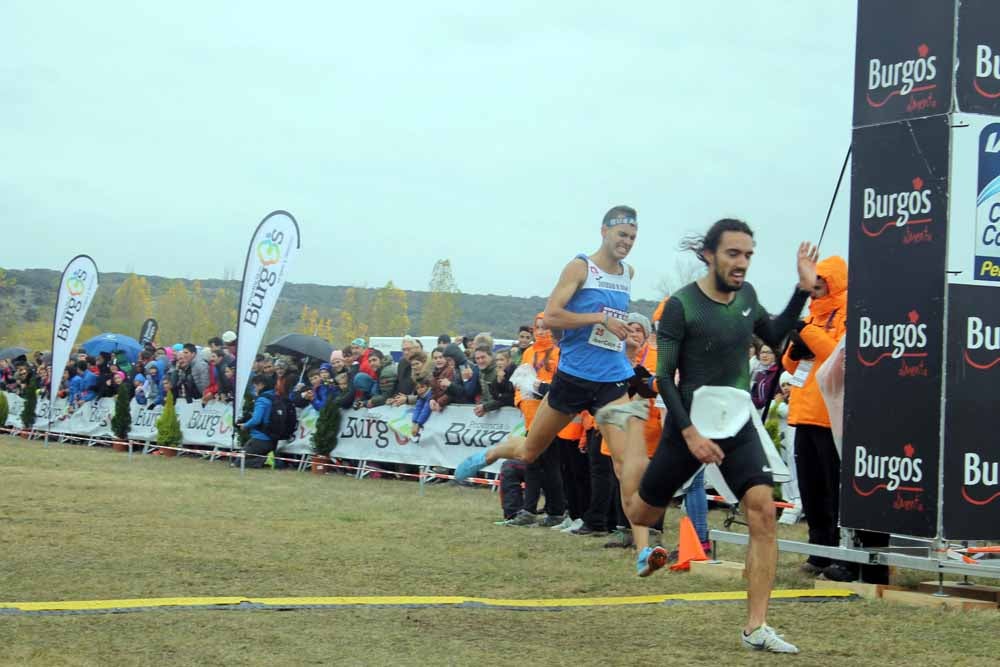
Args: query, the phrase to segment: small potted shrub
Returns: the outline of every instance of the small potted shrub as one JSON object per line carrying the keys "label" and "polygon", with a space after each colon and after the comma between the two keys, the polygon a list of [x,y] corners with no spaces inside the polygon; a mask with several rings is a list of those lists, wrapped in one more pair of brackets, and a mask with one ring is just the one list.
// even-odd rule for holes
{"label": "small potted shrub", "polygon": [[316,423],[316,427],[311,439],[314,453],[311,458],[311,469],[314,474],[325,474],[330,463],[330,454],[336,446],[341,422],[342,414],[338,405],[332,400],[328,400],[321,411]]}
{"label": "small potted shrub", "polygon": [[21,436],[27,438],[33,428],[36,418],[36,413],[38,393],[38,384],[36,378],[32,378],[25,391],[24,401],[21,416],[23,430]]}
{"label": "small potted shrub", "polygon": [[114,414],[111,421],[111,427],[116,439],[112,444],[113,451],[128,451],[128,434],[131,428],[132,418],[130,408],[131,403],[128,386],[124,383],[119,385],[116,395]]}
{"label": "small potted shrub", "polygon": [[172,457],[177,455],[176,447],[180,446],[183,440],[181,428],[177,415],[172,391],[168,392],[163,412],[156,421],[157,435],[157,444],[161,447],[160,451],[163,456]]}

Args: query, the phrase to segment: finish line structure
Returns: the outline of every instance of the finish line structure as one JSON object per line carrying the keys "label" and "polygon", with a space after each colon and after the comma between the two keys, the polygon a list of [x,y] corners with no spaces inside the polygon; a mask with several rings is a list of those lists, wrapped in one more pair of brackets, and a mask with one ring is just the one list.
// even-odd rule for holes
{"label": "finish line structure", "polygon": [[[268,597],[209,597],[30,602],[0,602],[0,615],[110,614],[155,611],[186,611],[190,610],[235,611],[376,608],[437,608],[492,609],[527,611],[559,611],[578,608],[741,602],[746,600],[746,591],[666,594],[662,595],[582,598],[524,599],[501,599],[453,596],[385,596],[272,598]],[[850,590],[832,589],[794,589],[773,591],[770,598],[775,601],[820,602],[857,600],[857,596]]]}
{"label": "finish line structure", "polygon": [[[1000,578],[1000,560],[976,560],[991,550],[970,548],[970,542],[1000,540],[1000,441],[996,439],[997,388],[1000,384],[1000,60],[1000,4],[994,0],[859,0],[854,83],[849,247],[850,285],[848,297],[842,461],[840,483],[840,546],[821,546],[779,539],[780,550],[864,564],[895,566],[938,573],[938,595],[943,595],[943,574]],[[865,549],[855,546],[857,529],[892,535],[891,547]],[[746,546],[746,535],[713,529],[711,540]]]}

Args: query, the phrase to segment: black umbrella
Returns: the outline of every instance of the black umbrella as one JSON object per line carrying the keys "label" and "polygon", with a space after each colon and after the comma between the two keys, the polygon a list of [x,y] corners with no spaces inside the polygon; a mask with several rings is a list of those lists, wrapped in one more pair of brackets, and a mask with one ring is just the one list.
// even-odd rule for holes
{"label": "black umbrella", "polygon": [[[0,359],[14,359],[22,355],[26,356],[29,352],[28,349],[20,347],[11,347],[0,350]],[[329,358],[328,354],[327,358]]]}
{"label": "black umbrella", "polygon": [[311,336],[293,333],[284,335],[266,346],[265,350],[270,353],[274,353],[300,357],[304,356],[321,360],[325,362],[329,361],[331,355],[334,350],[333,346],[326,340],[317,336]]}

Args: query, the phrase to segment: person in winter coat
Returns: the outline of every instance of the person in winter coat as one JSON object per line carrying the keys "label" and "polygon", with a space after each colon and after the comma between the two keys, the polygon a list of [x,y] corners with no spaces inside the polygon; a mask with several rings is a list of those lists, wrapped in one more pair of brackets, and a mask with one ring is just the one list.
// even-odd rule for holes
{"label": "person in winter coat", "polygon": [[372,396],[366,405],[369,408],[384,405],[397,394],[397,380],[398,366],[393,362],[391,357],[383,357],[383,363],[378,372],[378,392]]}
{"label": "person in winter coat", "polygon": [[[840,256],[832,256],[818,263],[816,284],[812,291],[808,316],[800,322],[782,359],[783,368],[793,375],[788,414],[788,425],[795,428],[795,461],[802,506],[809,526],[809,543],[831,546],[839,545],[839,490],[841,462],[834,443],[829,416],[816,379],[816,372],[830,355],[846,332],[848,269],[846,262]],[[823,573],[828,579],[839,581],[854,580],[859,571],[856,565],[811,555],[801,568],[811,574]]]}
{"label": "person in winter coat", "polygon": [[451,397],[447,392],[455,380],[454,361],[444,356],[443,348],[433,350],[431,355],[432,363],[431,394],[430,409],[434,412],[438,412],[444,409],[451,401]]}
{"label": "person in winter coat", "polygon": [[482,344],[474,350],[474,360],[480,372],[479,376],[480,386],[479,400],[474,409],[476,416],[482,416],[487,412],[495,411],[505,406],[514,406],[514,390],[513,386],[505,375],[505,369],[498,369],[494,359],[494,354],[492,348]]}
{"label": "person in winter coat", "polygon": [[431,399],[431,378],[429,374],[422,373],[414,378],[415,389],[417,398],[413,411],[411,431],[413,437],[418,437],[430,416],[431,412],[429,404]]}
{"label": "person in winter coat", "polygon": [[443,351],[444,357],[452,362],[454,366],[456,380],[452,382],[448,389],[451,404],[468,404],[475,403],[480,392],[479,375],[479,369],[475,364],[470,364],[466,355],[458,345],[453,343],[446,346]]}
{"label": "person in winter coat", "polygon": [[86,361],[77,361],[77,374],[70,380],[69,401],[72,408],[80,405],[85,402],[94,400],[96,396],[95,388],[97,383],[97,375],[92,372],[89,368]]}
{"label": "person in winter coat", "polygon": [[245,446],[246,458],[246,467],[253,468],[259,468],[263,467],[267,455],[274,450],[276,444],[267,433],[267,429],[270,419],[274,394],[274,385],[272,380],[265,376],[257,376],[253,382],[256,392],[252,417],[247,422],[238,424],[240,428],[249,432],[251,438]]}

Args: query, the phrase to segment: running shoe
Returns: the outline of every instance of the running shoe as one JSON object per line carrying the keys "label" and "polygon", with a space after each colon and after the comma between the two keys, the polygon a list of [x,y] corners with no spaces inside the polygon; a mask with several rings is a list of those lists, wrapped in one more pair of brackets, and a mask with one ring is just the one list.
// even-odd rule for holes
{"label": "running shoe", "polygon": [[566,525],[566,519],[561,516],[555,516],[547,514],[537,521],[536,525],[543,528],[557,528]]}
{"label": "running shoe", "polygon": [[667,562],[668,553],[663,547],[657,546],[655,547],[646,547],[638,554],[636,565],[637,573],[639,577],[646,577],[665,566]]}
{"label": "running shoe", "polygon": [[798,654],[799,650],[796,646],[784,640],[782,636],[778,635],[773,628],[764,624],[748,635],[745,632],[741,631],[742,644],[745,648],[762,651],[767,651],[777,653]]}
{"label": "running shoe", "polygon": [[506,523],[507,525],[516,526],[532,526],[536,524],[536,515],[523,509],[518,511],[516,515]]}
{"label": "running shoe", "polygon": [[551,530],[563,530],[568,529],[574,527],[574,520],[567,515],[563,518],[562,522],[557,525],[551,526]]}
{"label": "running shoe", "polygon": [[572,521],[569,526],[559,531],[565,534],[572,534],[576,530],[581,528],[584,524],[583,518],[577,518]]}
{"label": "running shoe", "polygon": [[461,482],[476,474],[480,470],[487,465],[486,460],[486,449],[481,449],[464,460],[455,471],[454,478],[456,482]]}

